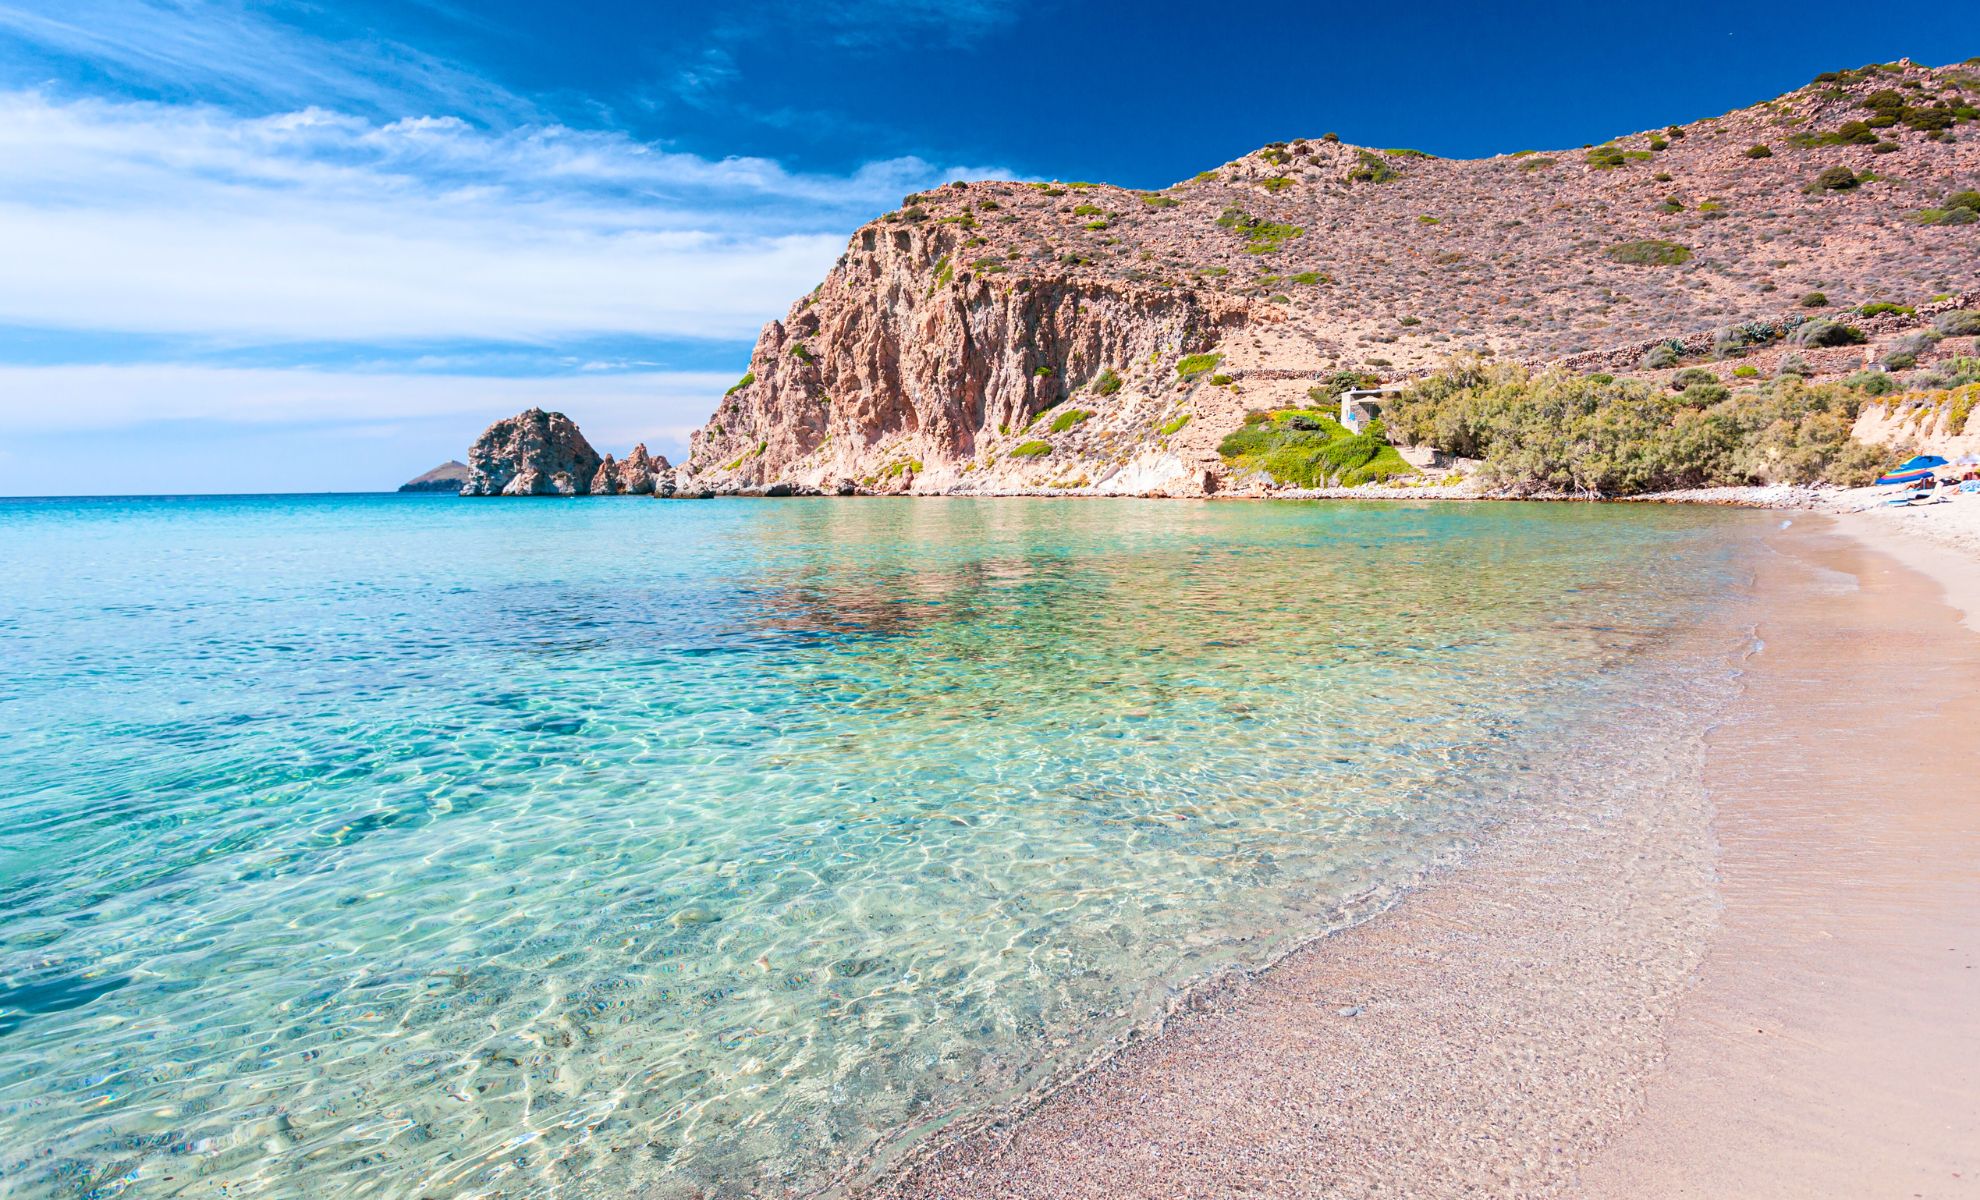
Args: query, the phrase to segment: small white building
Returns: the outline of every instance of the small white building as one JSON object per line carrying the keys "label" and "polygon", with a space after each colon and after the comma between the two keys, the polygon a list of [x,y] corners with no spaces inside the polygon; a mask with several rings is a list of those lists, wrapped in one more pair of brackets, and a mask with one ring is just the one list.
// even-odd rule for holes
{"label": "small white building", "polygon": [[1403,384],[1393,383],[1374,388],[1347,389],[1340,393],[1340,423],[1353,432],[1360,433],[1369,422],[1379,418],[1387,401],[1403,391]]}

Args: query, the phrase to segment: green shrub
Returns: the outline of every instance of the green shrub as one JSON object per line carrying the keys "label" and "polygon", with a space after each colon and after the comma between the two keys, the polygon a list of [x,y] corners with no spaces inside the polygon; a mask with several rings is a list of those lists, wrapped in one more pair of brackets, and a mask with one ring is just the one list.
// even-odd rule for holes
{"label": "green shrub", "polygon": [[1263,471],[1277,482],[1300,487],[1353,486],[1368,481],[1415,473],[1376,428],[1356,435],[1325,414],[1314,410],[1282,410],[1271,413],[1251,413],[1242,427],[1224,438],[1218,447],[1221,456],[1236,467]]}
{"label": "green shrub", "polygon": [[1887,372],[1866,370],[1856,372],[1845,378],[1843,384],[1869,396],[1881,396],[1898,390],[1898,385]]}
{"label": "green shrub", "polygon": [[1803,347],[1827,347],[1860,344],[1866,342],[1866,337],[1859,329],[1828,318],[1817,318],[1798,325],[1786,338],[1790,344]]}
{"label": "green shrub", "polygon": [[1646,370],[1656,370],[1665,369],[1676,365],[1680,359],[1680,348],[1669,342],[1651,347],[1639,361],[1639,366]]}
{"label": "green shrub", "polygon": [[1858,311],[1859,315],[1868,317],[1888,313],[1893,313],[1901,315],[1915,315],[1915,308],[1887,301],[1874,301],[1859,306]]}
{"label": "green shrub", "polygon": [[1487,477],[1506,486],[1623,495],[1678,487],[1781,482],[1857,482],[1877,461],[1878,452],[1853,442],[1849,432],[1862,396],[1841,387],[1808,387],[1792,380],[1728,396],[1720,387],[1678,396],[1636,381],[1579,378],[1563,373],[1534,374],[1515,366],[1489,366],[1480,361],[1454,367],[1408,387],[1385,411],[1389,427],[1404,439],[1484,461]]}
{"label": "green shrub", "polygon": [[1611,246],[1605,253],[1612,261],[1633,265],[1679,265],[1691,259],[1691,251],[1683,245],[1660,239],[1642,239]]}
{"label": "green shrub", "polygon": [[1677,372],[1670,382],[1673,391],[1682,391],[1696,384],[1717,384],[1717,377],[1713,372],[1704,368],[1692,367]]}
{"label": "green shrub", "polygon": [[1105,367],[1091,384],[1091,390],[1096,394],[1102,396],[1111,396],[1120,391],[1123,385],[1123,379],[1110,367]]}
{"label": "green shrub", "polygon": [[1968,310],[1958,310],[1939,314],[1934,320],[1933,329],[1940,334],[1947,337],[1980,335],[1980,311]]}
{"label": "green shrub", "polygon": [[749,371],[725,391],[724,397],[732,396],[736,392],[748,387],[756,381],[753,371]]}
{"label": "green shrub", "polygon": [[1906,370],[1916,365],[1917,358],[1914,352],[1900,350],[1887,355],[1884,360],[1885,366],[1890,370]]}
{"label": "green shrub", "polygon": [[1820,291],[1812,291],[1800,297],[1799,306],[1806,308],[1815,308],[1826,307],[1829,302],[1826,294]]}
{"label": "green shrub", "polygon": [[1930,208],[1918,211],[1909,218],[1916,223],[1923,225],[1958,225],[1969,224],[1980,219],[1980,210],[1964,206],[1953,208]]}
{"label": "green shrub", "polygon": [[1048,442],[1034,440],[1023,443],[1010,452],[1010,457],[1019,458],[1032,458],[1044,456],[1051,453],[1052,447]]}
{"label": "green shrub", "polygon": [[1766,144],[1757,144],[1752,146],[1745,152],[1745,156],[1750,159],[1761,159],[1771,157],[1773,152]]}
{"label": "green shrub", "polygon": [[1274,176],[1260,180],[1260,186],[1269,193],[1277,193],[1293,186],[1294,180],[1285,176]]}
{"label": "green shrub", "polygon": [[1081,203],[1072,210],[1075,216],[1093,216],[1102,215],[1104,210],[1090,203]]}
{"label": "green shrub", "polygon": [[1854,189],[1862,182],[1851,168],[1844,166],[1835,166],[1822,170],[1803,190],[1811,194],[1820,194],[1825,192]]}
{"label": "green shrub", "polygon": [[1164,436],[1171,436],[1187,425],[1191,419],[1191,414],[1186,413],[1180,415],[1159,427],[1159,433]]}
{"label": "green shrub", "polygon": [[1209,381],[1213,386],[1228,386],[1234,382],[1233,377],[1227,374],[1219,373],[1210,376]]}
{"label": "green shrub", "polygon": [[1726,399],[1730,394],[1730,389],[1714,380],[1701,382],[1696,382],[1680,391],[1679,399],[1684,406],[1691,409],[1702,409],[1710,407]]}
{"label": "green shrub", "polygon": [[1383,156],[1366,149],[1358,149],[1356,165],[1346,174],[1349,182],[1374,183],[1385,183],[1400,178],[1400,173]]}
{"label": "green shrub", "polygon": [[1187,381],[1193,381],[1211,372],[1221,361],[1223,356],[1218,353],[1202,353],[1185,356],[1179,360],[1177,367],[1178,376]]}
{"label": "green shrub", "polygon": [[1734,376],[1744,379],[1758,377],[1759,369],[1750,364],[1741,364],[1734,367],[1732,372]]}
{"label": "green shrub", "polygon": [[1049,427],[1049,431],[1055,434],[1064,432],[1080,424],[1094,415],[1091,411],[1075,409],[1070,409],[1058,413],[1054,418]]}
{"label": "green shrub", "polygon": [[1179,206],[1181,201],[1165,195],[1150,193],[1143,193],[1140,198],[1145,205],[1154,208],[1166,208]]}
{"label": "green shrub", "polygon": [[1248,243],[1245,249],[1247,253],[1260,254],[1275,252],[1281,249],[1286,241],[1303,235],[1303,228],[1295,225],[1271,222],[1248,214],[1238,205],[1227,207],[1216,222],[1218,226],[1236,231],[1246,237]]}
{"label": "green shrub", "polygon": [[1627,160],[1621,147],[1609,143],[1589,149],[1585,156],[1585,161],[1592,167],[1602,170],[1611,170],[1624,166]]}
{"label": "green shrub", "polygon": [[1305,285],[1318,285],[1332,282],[1331,277],[1322,272],[1308,271],[1294,274],[1287,277],[1293,283]]}
{"label": "green shrub", "polygon": [[1903,123],[1914,130],[1931,133],[1950,129],[1958,120],[1955,110],[1948,106],[1917,107],[1905,107],[1898,115]]}
{"label": "green shrub", "polygon": [[815,357],[802,342],[796,342],[791,348],[789,353],[801,361],[808,363],[815,361]]}

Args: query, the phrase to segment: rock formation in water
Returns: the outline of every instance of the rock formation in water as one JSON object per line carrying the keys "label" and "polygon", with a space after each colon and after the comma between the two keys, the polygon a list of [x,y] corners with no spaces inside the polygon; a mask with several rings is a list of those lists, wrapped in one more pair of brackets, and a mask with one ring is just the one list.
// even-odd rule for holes
{"label": "rock formation in water", "polygon": [[1173,186],[1150,192],[1084,183],[957,182],[917,196],[858,231],[825,282],[762,331],[746,373],[696,435],[677,479],[682,491],[1205,494],[1231,483],[1217,446],[1254,410],[1311,404],[1310,391],[1348,373],[1394,379],[1431,368],[1459,351],[1538,362],[1567,360],[1584,371],[1647,339],[1706,338],[1753,323],[1799,319],[1801,297],[1820,290],[1833,310],[1880,300],[1914,304],[1975,285],[1980,244],[1973,189],[1980,187],[1980,63],[1931,70],[1905,62],[1831,74],[1772,102],[1703,121],[1620,136],[1598,147],[1460,161],[1349,145],[1331,135],[1274,144]]}
{"label": "rock formation in water", "polygon": [[644,443],[639,443],[625,460],[618,461],[608,452],[590,481],[589,490],[592,495],[650,495],[655,492],[656,478],[663,479],[671,475],[672,468],[664,456],[650,457]]}
{"label": "rock formation in water", "polygon": [[466,464],[452,459],[399,486],[397,491],[401,493],[424,493],[428,492],[458,494],[469,477],[469,469]]}
{"label": "rock formation in water", "polygon": [[514,417],[495,422],[475,442],[469,451],[468,480],[459,493],[464,496],[575,496],[588,494],[602,461],[577,427],[566,415],[532,408]]}

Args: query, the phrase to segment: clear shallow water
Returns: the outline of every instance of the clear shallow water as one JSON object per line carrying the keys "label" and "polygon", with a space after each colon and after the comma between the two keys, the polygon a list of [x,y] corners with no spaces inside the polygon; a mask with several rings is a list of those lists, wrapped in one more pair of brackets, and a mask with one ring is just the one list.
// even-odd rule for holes
{"label": "clear shallow water", "polygon": [[498,502],[392,497],[0,501],[0,1196],[726,1196],[803,1189],[952,1115],[979,1111],[1161,1017],[1181,986],[1219,968],[1257,964],[1397,886],[1480,831],[1513,788],[1545,787],[1526,748],[1603,721],[1602,690],[1658,661],[1645,651],[1707,616],[1737,578],[1753,514],[1664,509],[1052,501]]}

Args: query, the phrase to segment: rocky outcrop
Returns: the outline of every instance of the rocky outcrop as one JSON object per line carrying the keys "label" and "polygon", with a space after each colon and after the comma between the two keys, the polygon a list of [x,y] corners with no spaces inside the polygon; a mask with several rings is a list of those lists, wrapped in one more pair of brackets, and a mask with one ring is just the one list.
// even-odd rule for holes
{"label": "rocky outcrop", "polygon": [[[1980,139],[1971,115],[1980,70],[1895,64],[1834,74],[1770,103],[1687,125],[1641,131],[1597,147],[1462,160],[1352,146],[1330,136],[1275,144],[1157,192],[1079,183],[957,182],[919,195],[858,231],[822,285],[762,331],[744,375],[693,439],[677,480],[681,492],[1201,494],[1252,486],[1229,473],[1216,448],[1251,410],[1297,405],[1338,372],[1401,379],[1464,353],[1589,369],[1635,369],[1646,345],[1711,346],[1717,330],[1796,321],[1802,294],[1822,290],[1833,312],[1883,299],[1917,307],[1973,283],[1980,228],[1943,215],[1980,180]],[[1810,182],[1841,166],[1854,171],[1850,187],[1809,192]],[[1862,355],[1809,355],[1818,371],[1858,369]],[[1905,106],[1893,121],[1864,126],[1895,94]]]}
{"label": "rocky outcrop", "polygon": [[466,464],[452,459],[399,486],[397,491],[401,493],[439,493],[458,494],[468,480],[470,472]]}
{"label": "rocky outcrop", "polygon": [[[749,373],[692,440],[685,473],[696,487],[781,494],[958,490],[1034,490],[1048,476],[1134,474],[1138,489],[1169,484],[1190,492],[1191,465],[1166,446],[1128,455],[1182,398],[1171,387],[1178,358],[1211,345],[1254,320],[1278,320],[1242,299],[1202,292],[1087,279],[1043,269],[1010,279],[999,261],[957,265],[968,238],[950,226],[920,226],[864,229],[823,286],[765,329],[752,355]],[[1023,447],[1070,415],[1049,464]]]}
{"label": "rocky outcrop", "polygon": [[650,456],[644,443],[639,443],[625,460],[618,461],[608,452],[590,481],[589,490],[592,495],[654,495],[657,477],[664,478],[671,474],[672,468],[664,456]]}
{"label": "rocky outcrop", "polygon": [[588,494],[602,461],[572,420],[562,414],[531,408],[518,416],[495,422],[475,442],[469,451],[468,478],[460,493],[464,496],[571,496]]}

